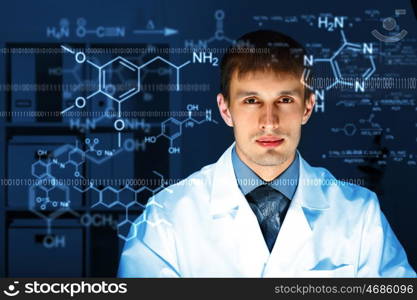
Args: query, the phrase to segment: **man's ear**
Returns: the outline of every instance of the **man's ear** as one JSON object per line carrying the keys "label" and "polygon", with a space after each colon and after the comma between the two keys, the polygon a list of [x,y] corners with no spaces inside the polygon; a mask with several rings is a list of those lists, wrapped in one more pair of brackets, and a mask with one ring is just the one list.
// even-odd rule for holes
{"label": "man's ear", "polygon": [[220,113],[224,121],[228,126],[233,127],[233,121],[230,112],[228,104],[225,99],[222,93],[219,93],[217,96],[217,102]]}
{"label": "man's ear", "polygon": [[315,103],[315,95],[316,94],[312,93],[311,94],[307,100],[305,100],[305,106],[302,121],[302,125],[305,125],[308,121],[313,111],[313,110]]}

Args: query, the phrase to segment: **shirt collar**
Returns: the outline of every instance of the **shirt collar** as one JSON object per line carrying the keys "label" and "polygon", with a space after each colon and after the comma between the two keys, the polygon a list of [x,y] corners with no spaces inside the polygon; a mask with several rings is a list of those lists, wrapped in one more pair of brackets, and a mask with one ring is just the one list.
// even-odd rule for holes
{"label": "shirt collar", "polygon": [[260,185],[266,184],[285,195],[288,199],[292,199],[295,193],[298,184],[299,174],[299,156],[297,150],[295,157],[293,161],[287,169],[274,179],[268,183],[261,178],[241,160],[236,151],[236,146],[234,146],[232,150],[232,162],[237,182],[240,189],[245,196]]}

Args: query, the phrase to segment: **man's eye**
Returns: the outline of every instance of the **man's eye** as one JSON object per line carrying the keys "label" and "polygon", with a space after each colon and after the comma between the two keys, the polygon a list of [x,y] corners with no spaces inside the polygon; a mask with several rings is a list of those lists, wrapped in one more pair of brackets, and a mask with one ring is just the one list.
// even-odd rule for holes
{"label": "man's eye", "polygon": [[245,103],[249,104],[253,104],[257,103],[257,100],[254,98],[247,98],[249,99],[245,99],[244,102]]}
{"label": "man's eye", "polygon": [[280,102],[286,103],[290,103],[294,101],[293,100],[291,97],[282,97],[280,100]]}

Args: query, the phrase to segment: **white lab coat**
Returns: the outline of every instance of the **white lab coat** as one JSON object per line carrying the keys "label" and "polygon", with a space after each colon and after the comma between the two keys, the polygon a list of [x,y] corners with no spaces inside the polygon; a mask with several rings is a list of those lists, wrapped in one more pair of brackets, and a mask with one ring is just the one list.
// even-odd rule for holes
{"label": "white lab coat", "polygon": [[131,226],[129,239],[125,244],[121,257],[118,276],[123,277],[394,277],[416,277],[415,273],[409,264],[404,251],[380,209],[376,194],[368,189],[352,184],[343,184],[335,179],[330,172],[323,168],[312,167],[300,156],[300,172],[299,183],[271,253],[268,249],[259,226],[257,219],[237,185],[231,158],[232,144],[216,163],[206,166],[186,179],[158,193],[148,203],[146,210]]}

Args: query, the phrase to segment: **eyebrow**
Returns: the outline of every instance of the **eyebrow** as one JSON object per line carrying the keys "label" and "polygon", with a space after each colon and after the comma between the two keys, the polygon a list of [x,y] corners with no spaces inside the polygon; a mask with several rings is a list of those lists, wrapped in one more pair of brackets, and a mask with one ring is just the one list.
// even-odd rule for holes
{"label": "eyebrow", "polygon": [[[295,89],[291,90],[284,90],[277,93],[277,96],[288,95],[302,96],[302,94],[299,89]],[[255,91],[247,91],[241,90],[237,92],[236,97],[239,98],[249,96],[259,96],[259,93]]]}

